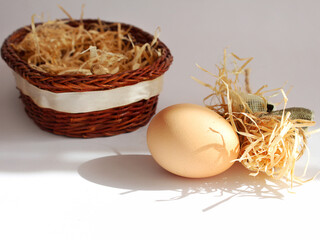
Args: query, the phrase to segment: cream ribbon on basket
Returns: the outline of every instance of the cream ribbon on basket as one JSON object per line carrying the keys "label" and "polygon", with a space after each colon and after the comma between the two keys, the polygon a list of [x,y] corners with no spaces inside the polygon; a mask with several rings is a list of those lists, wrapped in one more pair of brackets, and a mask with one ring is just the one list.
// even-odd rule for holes
{"label": "cream ribbon on basket", "polygon": [[24,94],[30,97],[38,107],[53,109],[57,111],[69,113],[81,113],[104,110],[127,105],[144,99],[146,100],[154,96],[159,95],[162,90],[163,82],[163,75],[155,79],[138,83],[133,85],[121,87],[109,90],[90,91],[84,92],[70,92],[56,93],[41,89],[33,85],[13,71],[14,76],[15,76],[17,88]]}

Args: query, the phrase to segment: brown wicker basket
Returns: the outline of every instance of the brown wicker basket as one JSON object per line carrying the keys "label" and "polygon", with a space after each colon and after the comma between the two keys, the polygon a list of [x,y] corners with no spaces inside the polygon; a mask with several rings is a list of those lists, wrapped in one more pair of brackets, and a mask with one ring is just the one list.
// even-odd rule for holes
{"label": "brown wicker basket", "polygon": [[[158,100],[158,95],[145,100],[145,99],[127,105],[109,109],[90,112],[76,113],[71,113],[58,111],[48,108],[39,107],[31,98],[20,91],[20,95],[25,107],[27,113],[41,129],[60,135],[72,137],[93,138],[91,137],[111,136],[123,133],[131,132],[147,124],[155,112]],[[155,79],[164,74],[169,68],[173,60],[171,53],[164,43],[159,40],[158,47],[162,50],[162,55],[152,64],[136,70],[128,71],[115,74],[95,75],[53,75],[41,72],[32,68],[23,60],[19,56],[11,45],[20,42],[29,31],[24,26],[10,35],[4,42],[1,49],[1,55],[9,67],[35,87],[55,93],[78,92],[84,92],[106,90],[132,85],[145,81]],[[121,24],[123,29],[131,28],[130,33],[135,39],[137,43],[142,43],[151,42],[153,38],[152,35],[136,27],[126,24]],[[97,20],[85,19],[83,22],[86,29],[90,29],[93,23],[97,23]],[[68,24],[75,26],[80,23],[78,19]],[[103,22],[107,24],[113,24],[110,22]]]}

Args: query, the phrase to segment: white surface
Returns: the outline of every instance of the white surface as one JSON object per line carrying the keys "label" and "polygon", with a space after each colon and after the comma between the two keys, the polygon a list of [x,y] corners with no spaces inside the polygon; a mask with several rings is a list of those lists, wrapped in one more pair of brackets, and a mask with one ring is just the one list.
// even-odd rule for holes
{"label": "white surface", "polygon": [[[275,239],[288,238],[317,239],[320,198],[319,178],[295,189],[296,194],[288,193],[287,187],[262,177],[249,177],[247,171],[240,165],[235,165],[228,171],[211,179],[193,180],[173,176],[156,165],[149,154],[146,143],[146,126],[133,133],[108,138],[84,139],[74,139],[57,136],[42,131],[26,116],[14,85],[14,78],[5,63],[1,59],[0,64],[1,80],[0,101],[0,239],[8,240],[15,239],[179,239]],[[164,89],[161,95],[158,110],[173,104],[185,102],[200,104],[209,91],[189,78],[192,75],[209,82],[209,77],[195,67],[196,62],[211,71],[215,71],[214,64],[220,62],[225,46],[242,57],[254,56],[251,78],[254,90],[267,82],[272,89],[288,81],[288,86],[294,86],[289,97],[289,106],[302,106],[314,109],[316,116],[320,111],[319,79],[320,1],[174,1],[170,0],[154,1],[102,1],[86,1],[85,17],[131,23],[153,33],[158,25],[162,30],[160,37],[172,51],[174,63],[165,77]],[[25,0],[7,1],[1,0],[0,20],[1,24],[0,42],[14,30],[29,23],[32,14],[42,12],[52,18],[64,17],[53,1],[37,1]],[[320,170],[319,135],[313,135],[309,142],[311,157],[307,177],[312,176]],[[60,2],[75,18],[80,15],[80,2],[67,0]],[[307,155],[298,163],[297,171],[301,174]]]}

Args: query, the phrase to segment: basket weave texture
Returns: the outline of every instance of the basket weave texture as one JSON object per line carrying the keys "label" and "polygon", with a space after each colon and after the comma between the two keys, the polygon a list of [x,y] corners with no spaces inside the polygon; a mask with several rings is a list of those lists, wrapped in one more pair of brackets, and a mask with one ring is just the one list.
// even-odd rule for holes
{"label": "basket weave texture", "polygon": [[[27,113],[41,129],[60,135],[85,138],[108,136],[117,135],[123,133],[131,132],[147,124],[155,112],[158,100],[158,96],[154,96],[147,100],[142,100],[128,105],[100,111],[81,113],[67,113],[40,107],[34,103],[30,97],[25,95],[20,91],[20,96],[24,104]],[[22,27],[10,35],[4,42],[1,48],[1,56],[11,69],[17,73],[33,85],[41,89],[56,93],[71,92],[81,92],[107,90],[127,86],[154,79],[164,74],[169,68],[173,60],[173,58],[167,46],[158,39],[158,48],[161,49],[162,55],[153,63],[142,68],[113,74],[95,75],[54,75],[38,71],[30,67],[27,62],[21,59],[12,46],[22,41],[25,36],[29,31],[26,27]],[[152,35],[134,26],[122,23],[121,26],[124,30],[130,28],[130,33],[134,38],[137,44],[150,43],[153,39]],[[98,20],[86,19],[83,22],[86,29],[90,29],[93,24],[98,22]],[[78,20],[68,23],[73,26],[77,26],[81,22]],[[114,23],[102,21],[108,25]]]}

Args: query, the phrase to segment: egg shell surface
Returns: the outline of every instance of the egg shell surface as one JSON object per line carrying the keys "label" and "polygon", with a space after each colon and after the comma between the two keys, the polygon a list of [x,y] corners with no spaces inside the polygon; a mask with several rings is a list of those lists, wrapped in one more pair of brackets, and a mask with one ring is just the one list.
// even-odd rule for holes
{"label": "egg shell surface", "polygon": [[147,139],[148,147],[153,157],[157,163],[165,169],[174,174],[185,177],[194,178],[201,178],[214,176],[223,172],[232,166],[232,161],[238,157],[240,148],[238,136],[229,123],[222,117],[214,111],[203,106],[192,104],[184,103],[170,106],[162,110],[154,116],[149,125],[147,133]]}

